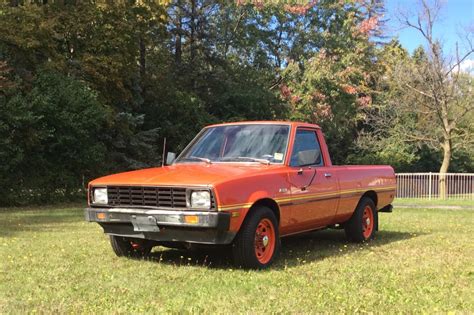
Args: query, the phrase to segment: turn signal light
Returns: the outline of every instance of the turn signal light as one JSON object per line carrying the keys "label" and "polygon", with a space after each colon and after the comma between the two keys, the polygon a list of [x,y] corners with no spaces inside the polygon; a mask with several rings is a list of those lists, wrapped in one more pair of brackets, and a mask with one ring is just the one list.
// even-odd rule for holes
{"label": "turn signal light", "polygon": [[185,218],[184,219],[185,223],[191,224],[195,224],[199,223],[199,217],[195,215],[187,215],[183,217]]}
{"label": "turn signal light", "polygon": [[104,213],[97,213],[96,215],[97,219],[101,220],[105,220],[106,218],[106,214]]}

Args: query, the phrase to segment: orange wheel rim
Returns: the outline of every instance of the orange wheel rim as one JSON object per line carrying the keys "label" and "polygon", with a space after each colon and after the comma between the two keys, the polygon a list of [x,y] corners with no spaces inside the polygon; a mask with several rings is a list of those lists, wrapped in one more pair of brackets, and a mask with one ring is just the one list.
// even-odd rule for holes
{"label": "orange wheel rim", "polygon": [[363,235],[365,239],[367,239],[371,236],[374,226],[374,216],[372,208],[370,206],[366,206],[363,213],[362,223]]}
{"label": "orange wheel rim", "polygon": [[255,243],[254,241],[255,252],[257,259],[261,264],[265,264],[269,262],[273,255],[275,248],[276,239],[275,238],[275,230],[273,224],[270,220],[265,218],[260,221],[257,227],[255,235]]}

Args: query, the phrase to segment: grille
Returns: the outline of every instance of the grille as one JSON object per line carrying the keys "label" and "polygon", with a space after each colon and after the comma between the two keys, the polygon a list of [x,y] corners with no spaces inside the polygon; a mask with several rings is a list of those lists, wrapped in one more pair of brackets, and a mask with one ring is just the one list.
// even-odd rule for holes
{"label": "grille", "polygon": [[186,208],[186,188],[154,187],[145,187],[123,186],[107,186],[108,204],[112,206],[146,206],[155,207],[178,208]]}

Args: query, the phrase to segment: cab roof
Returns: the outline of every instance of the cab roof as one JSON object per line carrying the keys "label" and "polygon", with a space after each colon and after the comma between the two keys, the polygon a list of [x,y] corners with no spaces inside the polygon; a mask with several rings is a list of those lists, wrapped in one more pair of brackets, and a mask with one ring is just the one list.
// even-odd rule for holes
{"label": "cab roof", "polygon": [[322,128],[319,125],[302,122],[294,121],[242,121],[238,122],[233,122],[214,124],[206,126],[205,128],[221,126],[232,125],[256,124],[265,124],[284,125],[288,125],[294,127],[304,127],[320,129]]}

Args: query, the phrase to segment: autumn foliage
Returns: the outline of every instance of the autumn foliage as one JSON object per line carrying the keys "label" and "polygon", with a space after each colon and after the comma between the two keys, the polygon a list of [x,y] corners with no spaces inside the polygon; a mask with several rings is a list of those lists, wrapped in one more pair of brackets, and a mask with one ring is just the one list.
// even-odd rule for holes
{"label": "autumn foliage", "polygon": [[[163,0],[159,1],[9,1],[0,3],[0,157],[4,162],[0,167],[0,196],[5,204],[68,200],[83,193],[83,183],[104,173],[160,165],[161,145],[165,136],[170,150],[179,152],[203,125],[223,121],[278,119],[299,120],[322,124],[331,145],[330,149],[335,163],[360,162],[360,157],[378,157],[377,153],[361,151],[357,143],[360,130],[366,130],[367,111],[375,111],[391,97],[389,80],[394,73],[392,58],[377,41],[383,29],[383,3],[377,0],[260,1]],[[396,165],[400,169],[417,160],[405,156]]]}

